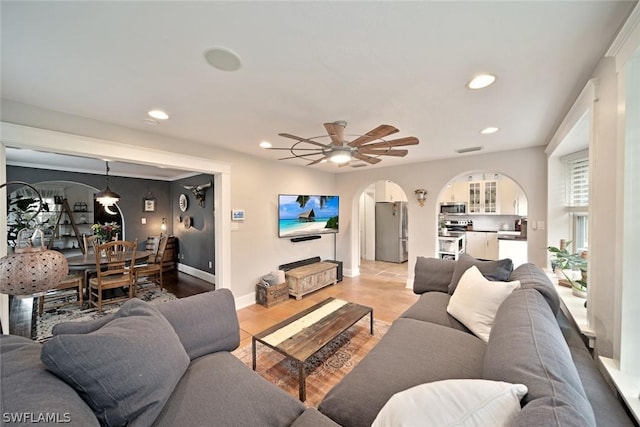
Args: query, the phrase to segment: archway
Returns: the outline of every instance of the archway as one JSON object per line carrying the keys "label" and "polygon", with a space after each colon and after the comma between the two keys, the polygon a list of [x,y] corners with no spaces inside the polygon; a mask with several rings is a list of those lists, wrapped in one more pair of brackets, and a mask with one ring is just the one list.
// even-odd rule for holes
{"label": "archway", "polygon": [[406,192],[397,184],[388,180],[380,180],[370,184],[361,193],[359,203],[359,232],[358,236],[359,242],[360,274],[380,274],[390,277],[395,277],[406,281],[408,253],[408,228],[409,224]]}
{"label": "archway", "polygon": [[518,183],[507,175],[492,171],[471,171],[457,176],[448,182],[440,191],[437,206],[440,226],[444,225],[444,229],[440,230],[435,243],[437,255],[442,258],[456,259],[461,253],[465,252],[477,258],[489,259],[512,258],[517,265],[528,262],[527,243],[527,227],[528,205],[527,196]]}

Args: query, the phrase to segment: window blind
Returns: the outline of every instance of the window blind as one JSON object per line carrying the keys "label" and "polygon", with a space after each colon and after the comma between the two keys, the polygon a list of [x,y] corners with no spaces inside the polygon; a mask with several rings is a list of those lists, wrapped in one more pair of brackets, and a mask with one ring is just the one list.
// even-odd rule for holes
{"label": "window blind", "polygon": [[589,167],[588,154],[581,153],[581,156],[572,157],[565,160],[566,164],[567,178],[566,176],[567,192],[567,200],[566,202],[568,207],[587,207],[589,203]]}

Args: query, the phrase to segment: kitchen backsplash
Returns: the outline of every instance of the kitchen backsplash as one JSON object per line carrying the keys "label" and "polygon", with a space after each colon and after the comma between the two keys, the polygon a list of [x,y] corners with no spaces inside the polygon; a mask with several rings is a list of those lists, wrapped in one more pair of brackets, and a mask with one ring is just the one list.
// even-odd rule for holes
{"label": "kitchen backsplash", "polygon": [[505,229],[513,231],[515,228],[515,221],[522,217],[515,215],[471,215],[463,216],[458,215],[449,217],[447,218],[456,220],[463,219],[471,220],[473,223],[473,229],[483,231],[493,231],[504,230],[503,226],[506,224],[507,228]]}

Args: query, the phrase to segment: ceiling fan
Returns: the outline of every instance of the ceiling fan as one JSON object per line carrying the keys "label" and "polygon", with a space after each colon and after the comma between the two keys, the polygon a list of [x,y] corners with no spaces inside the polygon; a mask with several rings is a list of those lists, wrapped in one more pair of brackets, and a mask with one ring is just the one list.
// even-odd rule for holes
{"label": "ceiling fan", "polygon": [[[401,146],[417,145],[420,141],[415,137],[407,137],[391,140],[383,139],[388,136],[400,131],[393,126],[383,124],[368,132],[363,135],[346,135],[356,139],[346,140],[344,130],[347,123],[343,121],[336,121],[332,123],[324,123],[327,135],[305,138],[281,132],[280,136],[298,141],[290,147],[286,148],[270,147],[266,149],[279,150],[287,150],[291,152],[292,156],[278,159],[283,160],[298,158],[311,161],[306,165],[309,166],[328,161],[344,166],[358,161],[365,162],[358,165],[363,167],[367,164],[377,164],[382,160],[381,156],[405,157],[409,150],[393,148]],[[319,141],[327,138],[331,140],[324,143]],[[358,167],[357,163],[351,166]]]}

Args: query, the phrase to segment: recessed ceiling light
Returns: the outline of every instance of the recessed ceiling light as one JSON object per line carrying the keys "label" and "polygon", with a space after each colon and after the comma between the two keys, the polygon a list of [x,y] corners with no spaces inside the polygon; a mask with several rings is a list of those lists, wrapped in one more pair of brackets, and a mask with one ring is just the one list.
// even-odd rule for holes
{"label": "recessed ceiling light", "polygon": [[220,47],[214,47],[208,49],[203,53],[206,61],[215,68],[224,71],[228,71],[232,72],[240,69],[242,65],[239,55],[229,49]]}
{"label": "recessed ceiling light", "polygon": [[499,131],[499,128],[495,127],[487,127],[480,131],[481,134],[491,134],[496,132]]}
{"label": "recessed ceiling light", "polygon": [[263,141],[259,143],[259,146],[262,148],[267,149],[272,147],[272,144],[270,142],[266,141]]}
{"label": "recessed ceiling light", "polygon": [[496,75],[486,74],[481,74],[476,76],[469,82],[468,81],[467,87],[471,89],[479,89],[484,88],[494,83],[496,79]]}
{"label": "recessed ceiling light", "polygon": [[165,111],[157,109],[156,109],[148,111],[148,115],[151,117],[160,120],[166,120],[170,117],[169,116]]}

